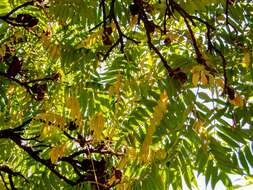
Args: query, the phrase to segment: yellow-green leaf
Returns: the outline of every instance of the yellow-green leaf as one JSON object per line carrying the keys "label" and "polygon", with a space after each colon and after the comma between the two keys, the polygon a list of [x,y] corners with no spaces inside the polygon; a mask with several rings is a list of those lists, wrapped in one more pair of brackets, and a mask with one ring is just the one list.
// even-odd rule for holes
{"label": "yellow-green leaf", "polygon": [[197,86],[200,78],[200,73],[198,72],[194,72],[192,75],[192,82],[194,86]]}
{"label": "yellow-green leaf", "polygon": [[95,141],[99,141],[103,139],[103,135],[102,132],[104,128],[105,123],[103,114],[100,112],[98,113],[96,113],[90,120],[90,128],[93,132],[94,139]]}

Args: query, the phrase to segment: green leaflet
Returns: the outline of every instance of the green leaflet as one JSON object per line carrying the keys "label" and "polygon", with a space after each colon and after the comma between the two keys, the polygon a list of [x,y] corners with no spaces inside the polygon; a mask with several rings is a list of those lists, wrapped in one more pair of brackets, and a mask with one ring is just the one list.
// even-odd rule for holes
{"label": "green leaflet", "polygon": [[4,15],[10,11],[11,9],[10,5],[8,0],[2,0],[0,3],[0,14],[1,16]]}
{"label": "green leaflet", "polygon": [[253,166],[253,156],[251,151],[249,147],[250,146],[245,146],[244,150],[245,156],[250,165]]}
{"label": "green leaflet", "polygon": [[249,167],[244,154],[243,151],[239,151],[238,155],[239,153],[239,158],[240,162],[247,173],[249,173]]}

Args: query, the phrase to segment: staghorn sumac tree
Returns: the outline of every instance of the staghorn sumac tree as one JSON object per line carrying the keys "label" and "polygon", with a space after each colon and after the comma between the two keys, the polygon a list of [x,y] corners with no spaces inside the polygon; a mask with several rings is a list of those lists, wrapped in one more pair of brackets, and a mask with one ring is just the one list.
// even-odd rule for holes
{"label": "staghorn sumac tree", "polygon": [[253,4],[251,0],[234,1],[228,0],[183,0],[99,0],[95,1],[81,0],[34,0],[30,1],[18,0],[5,0],[0,2],[0,163],[1,189],[153,189],[191,189],[198,188],[198,174],[204,175],[206,184],[215,189],[217,183],[231,190],[237,187],[230,175],[234,174],[251,184],[253,160],[252,147],[253,131],[251,114],[253,110],[252,100],[253,94],[252,88],[253,72],[252,68]]}

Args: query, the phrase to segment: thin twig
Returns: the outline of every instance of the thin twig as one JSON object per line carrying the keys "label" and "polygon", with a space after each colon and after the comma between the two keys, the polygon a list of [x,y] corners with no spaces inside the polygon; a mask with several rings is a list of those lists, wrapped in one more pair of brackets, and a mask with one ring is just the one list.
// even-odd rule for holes
{"label": "thin twig", "polygon": [[4,178],[4,177],[0,171],[0,175],[6,189],[9,190],[8,185],[7,187],[7,183]]}
{"label": "thin twig", "polygon": [[14,183],[12,177],[12,175],[10,174],[8,174],[9,182],[12,190],[17,190],[17,188],[15,188]]}
{"label": "thin twig", "polygon": [[105,61],[109,56],[113,49],[119,44],[120,40],[118,39],[109,49],[106,53],[103,58],[103,61]]}
{"label": "thin twig", "polygon": [[149,23],[148,18],[142,6],[143,5],[139,5],[141,8],[141,16],[142,14],[141,18],[144,24],[145,29],[146,33],[147,41],[149,48],[154,50],[155,52],[160,58],[164,66],[168,72],[168,73],[173,75],[172,72],[173,74],[173,70],[168,64],[168,63],[164,57],[159,50],[155,46],[152,42],[151,36],[149,30],[148,21]]}

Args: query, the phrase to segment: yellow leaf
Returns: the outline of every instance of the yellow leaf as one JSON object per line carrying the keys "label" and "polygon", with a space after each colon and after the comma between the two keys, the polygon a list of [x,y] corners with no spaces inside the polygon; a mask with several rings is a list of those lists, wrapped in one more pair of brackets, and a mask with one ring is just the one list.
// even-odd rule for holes
{"label": "yellow leaf", "polygon": [[63,145],[59,145],[57,146],[52,148],[50,152],[50,158],[52,163],[55,164],[57,163],[58,159],[62,157],[64,154],[66,148],[66,144],[61,144]]}
{"label": "yellow leaf", "polygon": [[205,71],[205,67],[202,65],[197,65],[193,67],[191,71],[193,73],[198,72]]}
{"label": "yellow leaf", "polygon": [[14,94],[15,86],[11,84],[8,86],[7,92],[8,96],[12,96],[13,92]]}
{"label": "yellow leaf", "polygon": [[132,147],[128,147],[127,151],[126,152],[122,158],[121,159],[119,163],[117,168],[122,169],[124,169],[125,165],[126,167],[128,163],[133,161],[137,159],[137,156],[138,154],[136,149]]}
{"label": "yellow leaf", "polygon": [[3,57],[5,55],[6,51],[6,46],[2,46],[0,49],[0,57]]}
{"label": "yellow leaf", "polygon": [[165,90],[160,96],[160,100],[163,105],[165,106],[166,105],[168,100],[168,96]]}
{"label": "yellow leaf", "polygon": [[167,110],[167,106],[168,96],[165,90],[160,96],[160,99],[154,110],[154,112],[150,120],[150,125],[147,130],[147,133],[145,137],[144,141],[142,145],[141,152],[141,161],[146,162],[148,162],[151,158],[151,153],[149,149],[149,147],[152,143],[152,136],[156,129],[156,128],[160,123],[164,115]]}
{"label": "yellow leaf", "polygon": [[214,85],[215,82],[214,77],[212,74],[208,74],[205,76],[208,76],[208,82],[210,85]]}
{"label": "yellow leaf", "polygon": [[192,75],[192,82],[194,86],[197,86],[198,83],[200,78],[200,72],[194,72]]}
{"label": "yellow leaf", "polygon": [[128,155],[131,160],[135,160],[137,156],[137,150],[131,147],[128,149],[127,155],[128,153]]}
{"label": "yellow leaf", "polygon": [[165,149],[161,149],[155,152],[155,159],[162,160],[164,160],[165,159],[167,155],[167,151]]}
{"label": "yellow leaf", "polygon": [[66,101],[66,105],[68,109],[69,108],[71,112],[70,111],[71,117],[76,118],[76,116],[78,116],[80,112],[80,105],[78,101],[75,97],[68,97]]}
{"label": "yellow leaf", "polygon": [[42,120],[46,125],[51,125],[61,128],[61,129],[64,128],[66,123],[65,118],[60,115],[50,112],[46,113],[42,113],[38,115],[35,118],[34,116],[34,120],[38,120],[38,121]]}
{"label": "yellow leaf", "polygon": [[102,133],[104,126],[105,123],[103,114],[100,112],[98,113],[96,113],[90,120],[90,128],[93,132],[94,138],[95,141],[99,141],[103,139],[103,135]]}
{"label": "yellow leaf", "polygon": [[125,157],[122,157],[118,165],[118,168],[123,169],[129,162],[129,158],[127,156],[123,156]]}
{"label": "yellow leaf", "polygon": [[207,76],[209,76],[210,75],[208,71],[206,71],[204,66],[202,65],[197,65],[193,67],[191,71],[192,73],[192,82],[194,86],[197,86],[200,81],[203,85],[207,85],[208,84],[208,80]]}
{"label": "yellow leaf", "polygon": [[149,147],[152,143],[152,136],[155,131],[156,128],[160,123],[163,117],[167,110],[167,105],[168,97],[166,91],[165,91],[160,95],[160,99],[158,102],[157,106],[155,107],[153,115],[150,120],[150,127],[148,127],[146,136],[142,145],[141,152],[141,161],[146,162],[148,162],[149,161],[151,157]]}
{"label": "yellow leaf", "polygon": [[82,126],[83,122],[82,115],[79,102],[75,97],[68,97],[66,100],[66,107],[70,109],[70,115],[74,120],[77,125],[78,126]]}
{"label": "yellow leaf", "polygon": [[138,19],[138,15],[133,16],[131,17],[130,28],[132,29],[137,25]]}
{"label": "yellow leaf", "polygon": [[114,22],[111,22],[112,33],[113,31],[114,33],[117,29],[117,28]]}
{"label": "yellow leaf", "polygon": [[168,97],[166,91],[164,91],[160,96],[160,100],[158,101],[158,105],[154,108],[154,112],[152,118],[150,120],[150,124],[151,128],[153,128],[159,125],[161,120],[162,120],[163,116],[167,109],[167,105]]}
{"label": "yellow leaf", "polygon": [[116,186],[116,190],[128,190],[132,189],[131,186],[130,182],[128,182],[124,181],[124,183],[120,183]]}
{"label": "yellow leaf", "polygon": [[60,56],[60,46],[58,45],[52,45],[49,50],[50,56],[54,59],[58,59]]}
{"label": "yellow leaf", "polygon": [[118,73],[117,80],[114,84],[114,85],[109,88],[109,95],[112,96],[118,96],[120,93],[121,86],[122,80],[122,76],[123,75],[119,74]]}
{"label": "yellow leaf", "polygon": [[21,32],[17,32],[13,35],[15,36],[15,40],[18,41],[24,38],[23,34]]}
{"label": "yellow leaf", "polygon": [[99,30],[83,40],[77,47],[77,49],[84,47],[85,48],[90,48],[94,45],[100,40],[101,40],[101,36],[103,35],[103,30]]}
{"label": "yellow leaf", "polygon": [[147,64],[149,65],[153,65],[154,62],[152,54],[149,52],[147,56]]}
{"label": "yellow leaf", "polygon": [[42,130],[41,135],[40,133],[40,138],[43,139],[49,136],[51,136],[52,132],[51,128],[52,129],[50,126],[46,125],[45,125]]}
{"label": "yellow leaf", "polygon": [[193,125],[193,129],[200,134],[203,132],[204,132],[203,122],[200,120],[199,120],[195,121],[195,123]]}
{"label": "yellow leaf", "polygon": [[147,133],[145,137],[144,142],[143,142],[141,150],[140,161],[147,163],[148,162],[151,155],[150,154],[150,149],[149,147],[152,143],[152,134]]}
{"label": "yellow leaf", "polygon": [[51,44],[52,30],[51,32],[50,28],[46,28],[42,31],[44,32],[41,34],[41,41],[45,49],[46,49],[50,48]]}
{"label": "yellow leaf", "polygon": [[244,51],[244,56],[242,61],[242,65],[247,68],[249,68],[250,63],[251,61],[251,57],[249,49],[244,49],[243,53]]}

